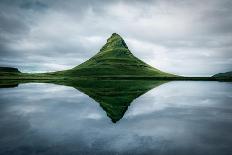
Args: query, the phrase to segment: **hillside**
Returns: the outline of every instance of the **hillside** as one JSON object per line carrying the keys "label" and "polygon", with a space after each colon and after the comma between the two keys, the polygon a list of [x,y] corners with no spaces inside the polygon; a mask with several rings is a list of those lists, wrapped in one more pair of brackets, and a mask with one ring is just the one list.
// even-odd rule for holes
{"label": "hillside", "polygon": [[175,75],[166,73],[159,70],[147,64],[136,57],[131,53],[125,42],[119,34],[113,33],[111,37],[108,39],[106,44],[102,47],[98,53],[91,58],[85,62],[77,66],[72,69],[64,71],[56,72],[56,74],[59,74],[67,76],[73,76],[78,77],[82,76],[95,77],[175,77]]}
{"label": "hillside", "polygon": [[9,67],[0,67],[0,73],[4,72],[13,73],[20,73],[20,72],[17,68]]}
{"label": "hillside", "polygon": [[22,74],[21,73],[17,68],[10,67],[0,67],[0,79],[3,77],[7,78],[8,77],[17,77]]}
{"label": "hillside", "polygon": [[217,79],[220,80],[232,80],[232,71],[228,72],[222,73],[219,73],[212,76],[212,77]]}

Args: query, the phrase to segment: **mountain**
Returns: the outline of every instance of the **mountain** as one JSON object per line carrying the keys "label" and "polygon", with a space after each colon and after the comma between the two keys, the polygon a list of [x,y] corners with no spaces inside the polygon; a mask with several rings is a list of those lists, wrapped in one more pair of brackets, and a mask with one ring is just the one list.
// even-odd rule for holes
{"label": "mountain", "polygon": [[212,76],[212,77],[217,79],[220,80],[231,80],[232,78],[232,71],[229,72],[221,73],[219,73]]}
{"label": "mountain", "polygon": [[119,34],[113,33],[109,39],[107,39],[107,43],[102,47],[98,53],[88,60],[80,65],[73,68],[73,69],[57,72],[56,73],[67,76],[74,76],[81,77],[79,76],[98,77],[175,77],[175,75],[166,73],[159,70],[147,64],[133,55],[130,51],[128,47],[125,42]]}
{"label": "mountain", "polygon": [[18,77],[22,74],[21,73],[17,68],[9,67],[0,67],[0,79],[8,79],[10,77]]}
{"label": "mountain", "polygon": [[0,72],[4,72],[13,73],[20,73],[20,72],[17,68],[9,67],[0,67]]}

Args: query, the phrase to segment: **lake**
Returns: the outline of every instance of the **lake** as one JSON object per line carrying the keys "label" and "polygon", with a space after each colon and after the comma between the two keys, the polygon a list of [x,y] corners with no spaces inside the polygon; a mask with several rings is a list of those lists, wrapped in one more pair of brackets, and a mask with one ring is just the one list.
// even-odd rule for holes
{"label": "lake", "polygon": [[149,155],[153,154],[166,155],[228,155],[232,153],[232,82],[182,81],[160,82],[104,81],[96,84],[94,81],[88,82],[77,82],[78,84],[74,82],[53,84],[51,83],[26,83],[0,89],[0,155],[51,155],[104,154],[108,155],[115,154],[145,154]]}

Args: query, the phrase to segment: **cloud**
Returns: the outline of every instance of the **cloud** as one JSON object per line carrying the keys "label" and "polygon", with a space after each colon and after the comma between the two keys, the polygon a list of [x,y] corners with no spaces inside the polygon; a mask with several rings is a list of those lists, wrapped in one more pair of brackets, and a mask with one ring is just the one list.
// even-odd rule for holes
{"label": "cloud", "polygon": [[166,0],[148,0],[144,1],[138,0],[134,1],[122,0],[118,1],[114,0],[110,1],[104,0],[100,1],[88,0],[84,1],[76,0],[61,1],[47,0],[35,0],[31,1],[23,0],[11,2],[4,0],[0,2],[0,34],[0,65],[7,65],[19,67],[23,71],[37,72],[58,70],[73,67],[83,62],[95,54],[104,44],[109,36],[114,32],[119,33],[124,39],[134,54],[146,62],[162,70],[173,73],[190,76],[198,75],[205,76],[221,72],[232,70],[232,38],[231,34],[232,30],[232,15],[231,1],[227,0],[211,0],[195,1],[191,0],[185,1],[176,0],[172,1]]}

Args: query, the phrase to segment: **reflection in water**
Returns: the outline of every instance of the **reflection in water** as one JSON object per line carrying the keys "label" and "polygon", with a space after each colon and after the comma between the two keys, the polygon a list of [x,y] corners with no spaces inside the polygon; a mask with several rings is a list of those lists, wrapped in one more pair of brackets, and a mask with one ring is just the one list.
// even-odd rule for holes
{"label": "reflection in water", "polygon": [[[59,80],[57,81],[43,81],[42,82],[53,83],[61,85],[70,86],[82,92],[90,97],[100,104],[100,105],[106,113],[108,117],[110,117],[113,123],[115,123],[121,119],[133,100],[137,98],[151,89],[156,87],[166,82],[164,81],[158,81],[130,80]],[[6,82],[0,85],[0,87],[4,88],[17,87],[19,83],[19,81],[6,81]],[[41,82],[41,81],[34,81],[37,82]],[[28,81],[23,81],[26,82]]]}
{"label": "reflection in water", "polygon": [[[38,155],[77,154],[108,154],[149,154],[171,155],[175,154],[180,155],[203,155],[207,154],[216,155],[229,155],[232,151],[231,147],[232,137],[230,136],[232,128],[232,108],[231,104],[232,96],[232,87],[231,83],[210,82],[169,82],[156,87],[163,82],[147,82],[141,81],[134,85],[132,81],[111,81],[91,81],[84,83],[80,81],[78,82],[52,81],[61,85],[49,84],[21,84],[17,87],[0,89],[0,155],[21,155],[34,154]],[[130,106],[125,114],[120,110],[119,114],[111,111],[118,108],[108,105],[113,96],[118,100]],[[118,120],[124,115],[121,120],[113,124],[99,105],[107,102],[107,114],[114,120]],[[60,86],[62,85],[72,86],[73,87]],[[128,97],[122,95],[127,93]],[[123,83],[129,86],[122,86]],[[100,102],[97,105],[95,101]]]}
{"label": "reflection in water", "polygon": [[130,80],[125,80],[127,81],[121,80],[116,81],[114,80],[102,80],[104,81],[98,80],[99,81],[93,80],[82,80],[84,81],[78,80],[80,81],[71,81],[57,82],[58,84],[62,84],[67,86],[71,86],[86,94],[100,104],[100,105],[104,110],[107,114],[107,116],[111,118],[112,122],[116,123],[117,121],[121,119],[133,100],[137,98],[151,89],[156,87],[166,82],[162,81],[152,81]]}

